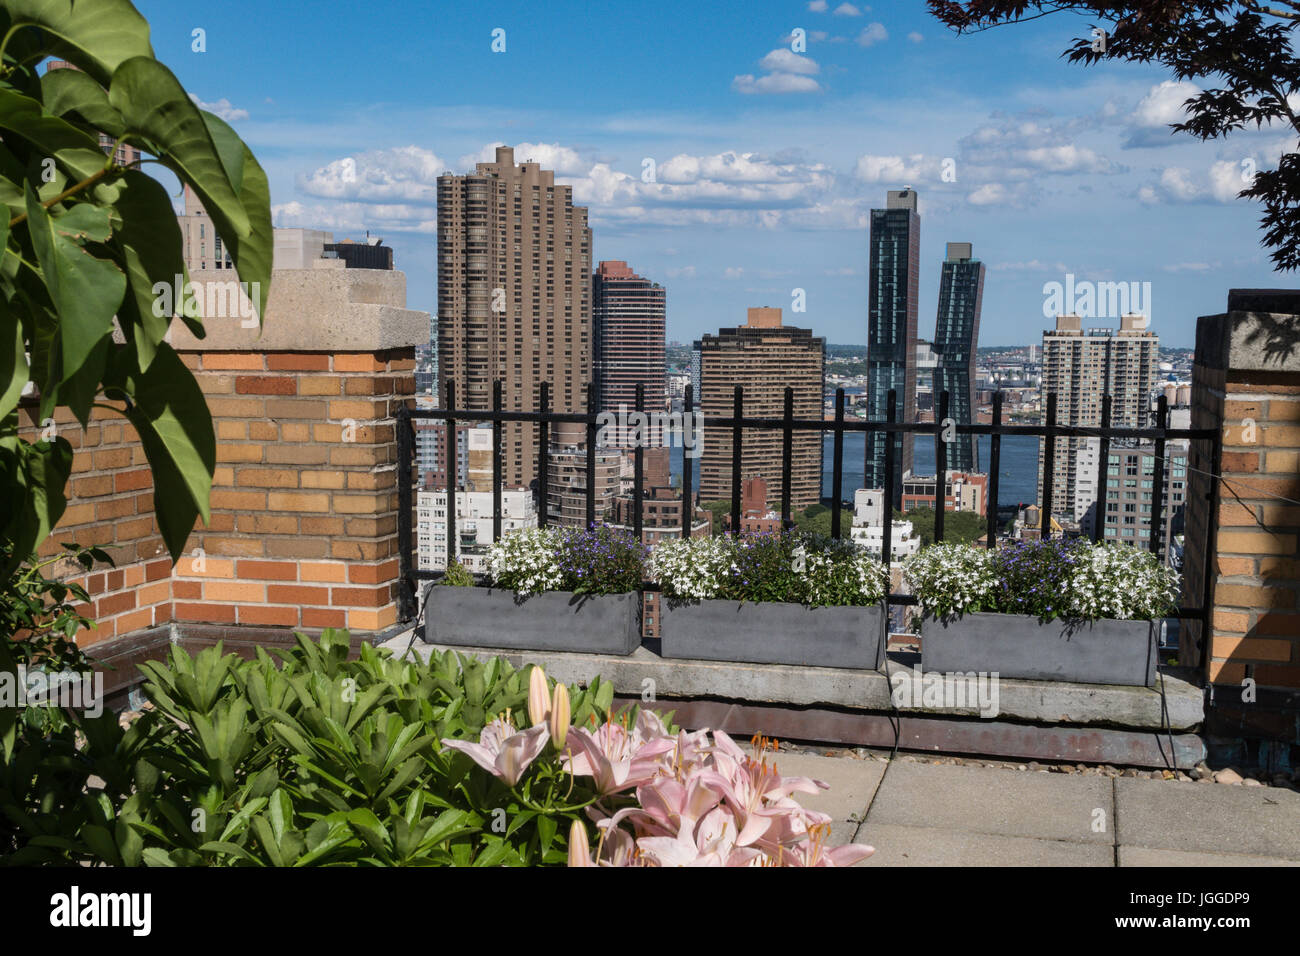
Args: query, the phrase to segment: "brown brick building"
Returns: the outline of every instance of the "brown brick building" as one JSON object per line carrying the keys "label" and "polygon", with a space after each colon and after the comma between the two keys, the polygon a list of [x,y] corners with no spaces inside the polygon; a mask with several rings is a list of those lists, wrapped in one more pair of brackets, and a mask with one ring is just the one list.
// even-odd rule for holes
{"label": "brown brick building", "polygon": [[[702,502],[731,498],[732,429],[711,425],[712,420],[733,416],[735,385],[743,386],[744,417],[782,417],[786,386],[794,388],[794,418],[822,419],[825,339],[813,336],[810,330],[782,325],[780,308],[750,308],[746,326],[720,329],[718,336],[707,335],[696,344],[700,353],[700,409],[704,416],[704,447],[701,461],[699,494]],[[791,505],[796,512],[820,502],[822,476],[822,437],[815,431],[795,431],[792,444]],[[743,433],[741,478],[761,477],[766,479],[769,499],[780,501],[782,494],[782,435],[779,429],[750,430]]]}
{"label": "brown brick building", "polygon": [[[593,363],[591,295],[591,237],[586,208],[572,205],[572,187],[554,184],[554,173],[529,160],[516,165],[512,147],[497,147],[495,162],[481,163],[469,175],[445,175],[438,178],[438,401],[445,402],[447,380],[454,380],[458,408],[490,410],[494,379],[503,381],[506,409],[532,411],[539,407],[541,382],[551,383],[551,411],[585,411]],[[504,429],[503,480],[507,486],[527,486],[536,475],[535,426],[530,423],[508,423]]]}
{"label": "brown brick building", "polygon": [[[623,261],[603,261],[593,275],[593,323],[595,342],[595,373],[600,384],[600,409],[617,412],[622,405],[628,410],[635,410],[637,384],[643,384],[645,411],[661,411],[667,406],[665,355],[665,291],[663,287],[637,274]],[[650,435],[650,441],[658,441],[658,435]]]}

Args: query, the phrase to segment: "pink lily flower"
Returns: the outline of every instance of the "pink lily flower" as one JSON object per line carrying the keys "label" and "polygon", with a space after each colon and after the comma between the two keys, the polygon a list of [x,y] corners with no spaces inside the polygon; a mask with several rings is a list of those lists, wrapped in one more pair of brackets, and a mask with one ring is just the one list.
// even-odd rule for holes
{"label": "pink lily flower", "polygon": [[636,732],[629,734],[624,727],[612,721],[608,721],[593,732],[585,728],[575,728],[569,735],[570,755],[565,762],[565,768],[576,776],[590,776],[594,778],[597,790],[603,795],[615,793],[644,783],[654,778],[662,769],[661,755],[674,748],[674,741],[668,737],[647,741]]}
{"label": "pink lily flower", "polygon": [[720,806],[707,813],[695,826],[685,819],[677,835],[670,837],[647,837],[637,840],[637,846],[647,858],[660,866],[747,866],[759,860],[762,854],[757,849],[737,847],[736,842],[736,822],[729,812]]}
{"label": "pink lily flower", "polygon": [[511,787],[515,786],[527,768],[543,750],[549,739],[549,730],[543,723],[523,731],[517,731],[509,721],[499,717],[484,727],[478,743],[463,740],[443,739],[443,745],[467,754],[481,767]]}
{"label": "pink lily flower", "polygon": [[808,838],[789,848],[783,848],[780,855],[780,864],[788,866],[819,867],[843,867],[850,866],[872,855],[876,851],[873,847],[861,844],[849,844],[829,849],[825,846],[831,832],[830,824],[827,822],[818,824],[810,828]]}

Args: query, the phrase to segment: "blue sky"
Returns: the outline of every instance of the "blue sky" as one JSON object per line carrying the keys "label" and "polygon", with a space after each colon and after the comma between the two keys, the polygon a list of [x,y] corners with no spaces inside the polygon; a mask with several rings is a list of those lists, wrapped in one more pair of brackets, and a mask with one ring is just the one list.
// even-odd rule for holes
{"label": "blue sky", "polygon": [[[1293,278],[1275,273],[1259,243],[1258,207],[1237,198],[1245,160],[1266,169],[1295,139],[1267,129],[1205,144],[1167,132],[1193,88],[1174,85],[1159,69],[1122,64],[1085,68],[1060,61],[1059,53],[1091,24],[1068,14],[959,39],[928,16],[920,0],[872,5],[790,2],[612,4],[538,3],[438,4],[376,0],[350,5],[291,2],[136,0],[152,26],[155,51],[204,104],[229,118],[269,172],[276,225],[331,229],[337,238],[382,235],[408,278],[408,305],[431,312],[436,309],[435,178],[444,171],[466,172],[501,142],[555,170],[590,210],[595,259],[622,259],[668,289],[668,335],[682,341],[743,320],[747,305],[784,306],[787,323],[810,327],[833,343],[865,342],[867,217],[890,189],[913,185],[922,201],[920,335],[931,337],[944,243],[968,240],[988,267],[980,344],[1040,342],[1047,282],[1150,282],[1152,327],[1171,346],[1192,346],[1196,316],[1223,311],[1229,287],[1292,286]],[[805,290],[806,313],[789,314],[795,288]],[[206,30],[206,52],[191,51],[194,28]],[[505,30],[505,52],[490,49],[497,28]],[[806,50],[791,50],[796,27],[806,34]],[[655,182],[642,182],[647,159],[655,162]]]}

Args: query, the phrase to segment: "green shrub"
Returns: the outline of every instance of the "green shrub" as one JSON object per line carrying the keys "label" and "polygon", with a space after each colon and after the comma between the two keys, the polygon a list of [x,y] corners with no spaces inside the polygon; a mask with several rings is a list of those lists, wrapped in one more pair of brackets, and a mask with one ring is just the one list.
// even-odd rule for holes
{"label": "green shrub", "polygon": [[443,586],[472,587],[475,583],[472,573],[461,562],[453,562],[446,571],[440,582]]}
{"label": "green shrub", "polygon": [[[215,865],[523,865],[564,863],[569,825],[592,796],[570,778],[529,776],[526,793],[472,769],[471,759],[439,743],[444,737],[477,740],[485,723],[502,714],[525,727],[529,675],[499,658],[485,662],[434,651],[428,663],[405,661],[365,644],[357,660],[348,660],[348,633],[327,630],[318,642],[298,635],[296,648],[243,660],[214,646],[193,657],[174,645],[168,663],[146,662],[144,693],[154,706],[124,729],[111,712],[93,719],[75,715],[71,727],[40,735],[15,719],[12,708],[0,709],[0,860],[8,864]],[[613,686],[596,678],[585,690],[571,688],[573,724],[604,723],[612,707]],[[12,658],[0,645],[0,670],[13,669]]]}

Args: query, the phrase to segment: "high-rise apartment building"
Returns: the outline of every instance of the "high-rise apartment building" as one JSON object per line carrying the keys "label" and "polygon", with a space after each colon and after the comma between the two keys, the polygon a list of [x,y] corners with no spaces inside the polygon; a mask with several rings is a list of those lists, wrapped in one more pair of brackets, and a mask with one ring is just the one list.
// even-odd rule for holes
{"label": "high-rise apartment building", "polygon": [[[1111,395],[1111,425],[1115,427],[1144,427],[1150,424],[1149,400],[1158,368],[1158,336],[1147,329],[1147,316],[1122,315],[1120,329],[1084,329],[1079,315],[1058,315],[1055,329],[1043,331],[1041,392],[1045,417],[1049,392],[1057,395],[1057,425],[1100,425],[1103,395]],[[1095,472],[1099,443],[1097,438],[1057,438],[1055,444],[1049,511],[1086,525],[1096,505]],[[1046,439],[1042,439],[1039,452],[1038,487],[1042,488]]]}
{"label": "high-rise apartment building", "polygon": [[[701,501],[730,500],[732,487],[732,429],[709,425],[713,419],[733,416],[735,385],[743,386],[744,417],[782,417],[785,387],[793,387],[795,418],[822,418],[825,340],[806,329],[783,326],[780,308],[750,308],[745,326],[721,329],[717,336],[706,335],[697,345],[700,355],[700,410],[704,416],[704,445],[700,465],[699,495]],[[742,436],[741,479],[764,477],[773,502],[782,499],[782,434],[780,430],[746,430]],[[791,504],[795,511],[820,502],[822,471],[822,438],[816,431],[794,431],[792,443]]]}
{"label": "high-rise apartment building", "polygon": [[[868,376],[867,419],[880,422],[887,418],[888,392],[896,390],[899,421],[914,422],[916,410],[916,352],[919,278],[919,221],[917,197],[915,190],[888,191],[886,208],[870,211],[867,349]],[[885,487],[885,434],[869,432],[866,443],[864,484],[868,487]],[[913,442],[910,436],[904,436],[894,462],[894,489],[895,507],[901,499],[902,474],[912,470]]]}
{"label": "high-rise apartment building", "polygon": [[[183,257],[188,271],[192,273],[213,270],[234,270],[234,264],[228,248],[224,246],[212,220],[198,196],[189,185],[185,184],[183,190],[183,213],[177,217],[182,236]],[[273,262],[276,269],[313,269],[312,259],[320,258],[325,243],[333,240],[331,233],[305,229],[275,229]]]}
{"label": "high-rise apartment building", "polygon": [[[1112,448],[1109,457],[1103,536],[1107,542],[1129,544],[1145,550],[1151,547],[1153,508],[1157,491],[1154,486],[1155,450],[1152,444],[1144,443],[1134,448]],[[1181,530],[1186,499],[1187,470],[1189,447],[1188,440],[1173,440],[1166,445],[1162,495],[1162,519],[1158,542],[1167,556],[1171,552],[1169,544],[1174,534]]]}
{"label": "high-rise apartment building", "polygon": [[[975,419],[976,352],[985,275],[984,263],[973,258],[971,243],[948,243],[946,257],[942,267],[933,347],[938,359],[933,375],[934,408],[937,416],[941,394],[946,391],[949,395],[948,417],[958,424],[973,424]],[[979,469],[977,440],[974,434],[959,434],[946,446],[947,470],[971,472]]]}
{"label": "high-rise apartment building", "polygon": [[[493,542],[494,520],[494,497],[492,487],[492,430],[485,424],[457,431],[461,448],[460,465],[463,469],[455,495],[455,549],[458,560],[472,572],[481,573],[487,571],[487,556]],[[418,568],[430,570],[445,570],[447,566],[447,492],[444,484],[417,492],[416,541]],[[501,493],[501,513],[502,535],[538,526],[538,516],[533,495],[529,489],[505,487]]]}
{"label": "high-rise apartment building", "polygon": [[[552,444],[549,454],[547,497],[547,520],[554,525],[583,528],[587,526],[587,453],[584,439],[581,444]],[[595,458],[594,493],[595,503],[594,518],[597,523],[604,522],[608,517],[621,490],[621,478],[625,461],[623,452],[610,448],[598,448]]]}
{"label": "high-rise apartment building", "polygon": [[[438,400],[445,401],[447,381],[454,381],[456,407],[473,410],[491,409],[494,380],[502,380],[505,409],[532,411],[539,407],[541,383],[550,382],[551,411],[585,411],[593,367],[591,292],[591,238],[586,208],[572,205],[572,187],[554,184],[554,173],[529,160],[516,165],[512,147],[497,147],[494,162],[477,164],[474,173],[438,177]],[[537,454],[534,424],[511,422],[504,425],[503,478],[507,485],[528,485],[536,478]],[[552,438],[580,441],[582,426],[552,425]]]}
{"label": "high-rise apartment building", "polygon": [[[663,411],[667,402],[665,354],[665,288],[637,274],[624,261],[602,261],[593,275],[593,334],[596,378],[600,385],[599,409],[617,412],[622,405],[628,410],[635,409],[637,384],[643,384],[645,411]],[[656,442],[659,436],[651,435],[648,439]]]}

